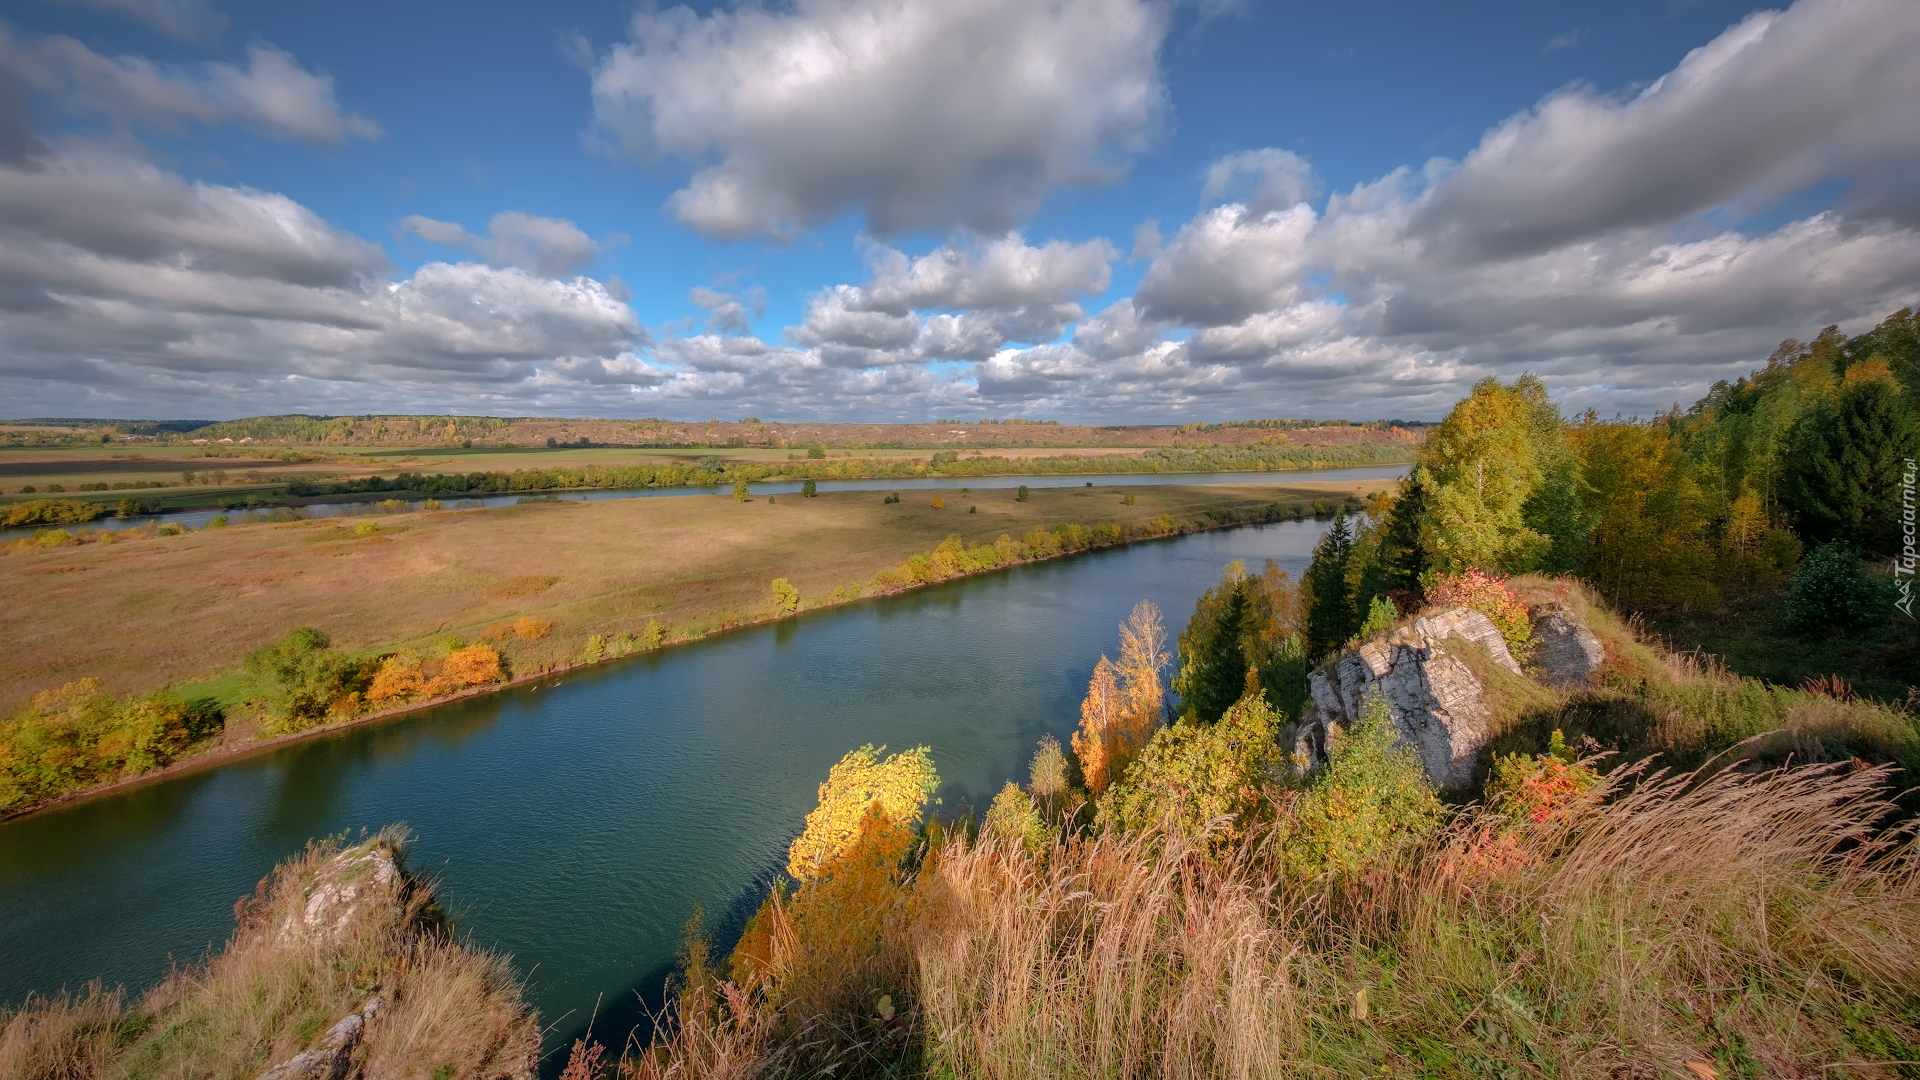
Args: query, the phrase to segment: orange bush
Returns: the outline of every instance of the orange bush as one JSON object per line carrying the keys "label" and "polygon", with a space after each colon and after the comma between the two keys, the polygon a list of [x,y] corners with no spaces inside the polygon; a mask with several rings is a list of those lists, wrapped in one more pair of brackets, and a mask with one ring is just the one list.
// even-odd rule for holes
{"label": "orange bush", "polygon": [[366,694],[367,701],[376,704],[408,698],[423,691],[427,681],[423,673],[421,661],[409,654],[402,653],[387,657],[382,662]]}
{"label": "orange bush", "polygon": [[512,623],[512,632],[522,638],[530,640],[538,640],[544,638],[550,630],[552,625],[549,621],[535,618],[530,616],[524,616]]}
{"label": "orange bush", "polygon": [[504,677],[499,653],[489,645],[473,645],[453,651],[443,664],[440,672],[427,686],[427,692],[437,694],[454,692],[461,689],[503,681]]}

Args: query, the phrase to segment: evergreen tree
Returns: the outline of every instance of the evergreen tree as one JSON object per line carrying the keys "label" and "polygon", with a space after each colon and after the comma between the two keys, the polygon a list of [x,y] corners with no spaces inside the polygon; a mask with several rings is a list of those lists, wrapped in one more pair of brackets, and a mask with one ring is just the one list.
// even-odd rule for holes
{"label": "evergreen tree", "polygon": [[1318,543],[1304,578],[1309,601],[1306,617],[1306,659],[1316,664],[1351,638],[1360,622],[1353,590],[1348,579],[1354,544],[1351,526],[1343,510],[1337,514],[1330,529]]}
{"label": "evergreen tree", "polygon": [[1185,631],[1178,638],[1180,668],[1172,683],[1180,699],[1184,717],[1211,724],[1244,694],[1249,663],[1243,641],[1248,621],[1248,594],[1242,587],[1246,577],[1244,563],[1230,563],[1222,584],[1202,595]]}
{"label": "evergreen tree", "polygon": [[1900,536],[1899,480],[1906,459],[1920,453],[1920,424],[1892,377],[1865,377],[1846,387],[1838,399],[1823,400],[1802,417],[1789,434],[1782,479],[1782,500],[1793,513],[1800,532],[1812,541],[1844,540],[1872,553],[1883,554],[1896,550]]}
{"label": "evergreen tree", "polygon": [[1420,538],[1428,506],[1425,489],[1417,472],[1402,483],[1400,492],[1386,509],[1383,519],[1370,526],[1381,531],[1380,540],[1362,571],[1356,597],[1356,607],[1362,599],[1369,604],[1377,597],[1397,597],[1396,605],[1410,611],[1417,608],[1423,577],[1431,565]]}

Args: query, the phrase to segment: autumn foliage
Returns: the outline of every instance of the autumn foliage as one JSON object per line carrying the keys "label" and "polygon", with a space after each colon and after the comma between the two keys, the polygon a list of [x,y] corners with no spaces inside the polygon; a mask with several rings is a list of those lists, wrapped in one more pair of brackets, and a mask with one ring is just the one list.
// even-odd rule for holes
{"label": "autumn foliage", "polygon": [[1103,655],[1097,663],[1081,711],[1080,727],[1070,739],[1088,791],[1096,795],[1106,790],[1146,746],[1160,724],[1164,710],[1162,672],[1168,662],[1164,627],[1158,607],[1142,600],[1121,627],[1121,660],[1116,664]]}
{"label": "autumn foliage", "polygon": [[470,645],[451,650],[443,659],[433,662],[405,652],[386,657],[381,663],[366,694],[367,700],[374,704],[398,703],[421,697],[434,697],[503,681],[505,677],[500,655],[493,647],[485,645]]}
{"label": "autumn foliage", "polygon": [[1447,609],[1465,607],[1486,616],[1501,633],[1516,659],[1524,659],[1532,636],[1531,620],[1526,606],[1508,584],[1507,579],[1475,568],[1470,568],[1461,573],[1440,575],[1427,593],[1428,606]]}

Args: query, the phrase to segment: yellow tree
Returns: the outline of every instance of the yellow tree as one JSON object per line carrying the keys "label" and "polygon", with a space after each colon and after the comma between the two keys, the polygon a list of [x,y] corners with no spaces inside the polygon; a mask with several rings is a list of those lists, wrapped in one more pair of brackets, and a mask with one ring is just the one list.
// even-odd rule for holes
{"label": "yellow tree", "polygon": [[792,877],[805,883],[850,847],[860,836],[867,816],[877,813],[898,829],[910,830],[918,826],[925,803],[939,783],[927,746],[920,746],[882,758],[885,748],[867,744],[847,754],[830,770],[828,780],[818,788],[818,804],[806,819],[804,830],[790,847],[788,870]]}
{"label": "yellow tree", "polygon": [[1549,538],[1526,526],[1522,508],[1543,479],[1532,438],[1532,408],[1522,395],[1490,378],[1478,383],[1430,435],[1414,475],[1426,493],[1429,508],[1420,539],[1439,570],[1457,571],[1476,566],[1491,569],[1524,569],[1548,546]]}
{"label": "yellow tree", "polygon": [[1116,779],[1147,744],[1159,726],[1164,712],[1163,672],[1169,663],[1165,630],[1160,610],[1152,602],[1143,600],[1135,606],[1127,622],[1120,626],[1120,660],[1116,666],[1120,682],[1121,706],[1109,756],[1109,770]]}
{"label": "yellow tree", "polygon": [[1112,662],[1104,654],[1095,666],[1087,696],[1082,704],[1080,728],[1071,736],[1071,744],[1088,790],[1096,794],[1104,791],[1113,778],[1113,741],[1123,715],[1124,702]]}

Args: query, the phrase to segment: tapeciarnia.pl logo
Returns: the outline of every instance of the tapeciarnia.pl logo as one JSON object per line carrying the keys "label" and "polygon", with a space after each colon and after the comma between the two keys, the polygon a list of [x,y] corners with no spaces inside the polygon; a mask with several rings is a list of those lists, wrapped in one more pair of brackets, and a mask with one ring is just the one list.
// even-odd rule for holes
{"label": "tapeciarnia.pl logo", "polygon": [[1915,498],[1916,470],[1916,459],[1904,459],[1905,468],[1901,480],[1901,496],[1902,550],[1893,560],[1893,571],[1899,594],[1895,606],[1911,619],[1915,618],[1913,608],[1913,585],[1916,568],[1916,502]]}

